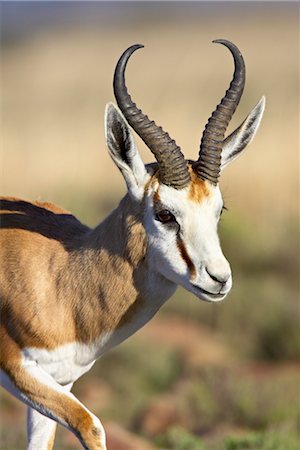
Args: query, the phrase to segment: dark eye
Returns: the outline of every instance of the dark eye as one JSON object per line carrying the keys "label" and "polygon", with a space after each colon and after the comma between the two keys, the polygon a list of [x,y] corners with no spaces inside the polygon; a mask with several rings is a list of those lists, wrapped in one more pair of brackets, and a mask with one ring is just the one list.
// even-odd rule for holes
{"label": "dark eye", "polygon": [[156,214],[156,219],[163,223],[175,222],[176,220],[173,214],[169,211],[165,209],[163,210],[162,210],[157,213]]}

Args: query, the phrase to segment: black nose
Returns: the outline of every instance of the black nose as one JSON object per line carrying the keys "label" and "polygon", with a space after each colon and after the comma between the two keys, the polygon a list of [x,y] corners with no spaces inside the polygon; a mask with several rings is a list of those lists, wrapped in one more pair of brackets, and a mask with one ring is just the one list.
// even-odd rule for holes
{"label": "black nose", "polygon": [[206,268],[206,270],[211,279],[218,283],[222,285],[222,286],[225,285],[229,277],[227,276],[229,275],[215,275],[211,274]]}

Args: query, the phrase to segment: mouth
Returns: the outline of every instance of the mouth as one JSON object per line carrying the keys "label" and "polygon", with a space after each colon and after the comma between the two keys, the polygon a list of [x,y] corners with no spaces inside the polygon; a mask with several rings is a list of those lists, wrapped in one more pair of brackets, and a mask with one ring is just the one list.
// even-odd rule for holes
{"label": "mouth", "polygon": [[209,302],[219,302],[223,300],[227,295],[229,291],[224,293],[218,292],[220,293],[213,293],[203,289],[193,284],[190,284],[190,288],[189,290],[195,295],[202,300]]}

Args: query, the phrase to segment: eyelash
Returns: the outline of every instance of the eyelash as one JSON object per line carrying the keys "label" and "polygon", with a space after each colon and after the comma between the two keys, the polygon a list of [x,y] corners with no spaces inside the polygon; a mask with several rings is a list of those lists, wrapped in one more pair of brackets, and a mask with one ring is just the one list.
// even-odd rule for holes
{"label": "eyelash", "polygon": [[223,205],[220,213],[220,217],[221,217],[224,211],[228,211],[228,208],[224,205]]}

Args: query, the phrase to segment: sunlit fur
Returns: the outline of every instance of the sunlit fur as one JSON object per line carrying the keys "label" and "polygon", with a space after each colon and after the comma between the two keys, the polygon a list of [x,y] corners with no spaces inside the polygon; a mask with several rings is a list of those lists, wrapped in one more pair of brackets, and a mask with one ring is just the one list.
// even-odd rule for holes
{"label": "sunlit fur", "polygon": [[[148,239],[149,257],[151,265],[159,269],[160,273],[175,284],[181,285],[203,300],[216,301],[223,299],[231,288],[231,274],[229,265],[222,253],[217,233],[217,226],[223,204],[219,188],[193,178],[192,185],[182,190],[176,190],[171,187],[154,183],[147,193],[145,208],[145,223]],[[174,215],[178,224],[163,224],[155,219],[155,211],[161,209],[169,209]],[[221,284],[212,279],[209,273],[225,284]]]}
{"label": "sunlit fur", "polygon": [[[0,257],[1,261],[0,279],[1,321],[0,331],[1,351],[0,357],[1,383],[5,388],[28,406],[28,449],[48,450],[52,448],[55,429],[50,419],[64,426],[76,435],[86,450],[106,450],[105,435],[102,424],[70,391],[72,384],[84,373],[90,369],[98,357],[131,335],[149,321],[180,284],[200,299],[213,302],[221,301],[229,292],[232,284],[230,267],[221,250],[217,232],[217,227],[223,204],[219,187],[197,178],[190,163],[191,184],[179,190],[161,183],[157,164],[144,166],[127,123],[116,107],[111,104],[107,106],[105,131],[109,153],[126,181],[128,192],[116,209],[96,229],[89,229],[68,212],[50,203],[28,202],[12,198],[1,199]],[[235,157],[253,137],[261,120],[264,104],[263,99],[252,111],[243,124],[227,142],[222,162],[223,167]],[[163,223],[157,219],[162,209],[168,210],[175,219],[170,223]],[[115,133],[116,126],[123,129],[126,139],[122,140],[122,132]]]}

